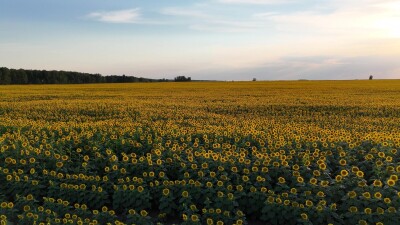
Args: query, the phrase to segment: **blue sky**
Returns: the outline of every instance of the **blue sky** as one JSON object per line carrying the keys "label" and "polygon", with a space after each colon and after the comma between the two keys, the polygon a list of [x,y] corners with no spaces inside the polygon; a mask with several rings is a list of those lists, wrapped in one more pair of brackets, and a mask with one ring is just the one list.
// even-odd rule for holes
{"label": "blue sky", "polygon": [[172,78],[178,75],[190,76],[194,79],[247,80],[254,78],[261,80],[316,79],[365,79],[371,74],[378,78],[400,78],[400,1],[388,0],[306,0],[302,1],[288,0],[157,0],[151,1],[113,0],[0,0],[0,65],[12,68],[64,70],[105,74],[122,74],[154,78]]}

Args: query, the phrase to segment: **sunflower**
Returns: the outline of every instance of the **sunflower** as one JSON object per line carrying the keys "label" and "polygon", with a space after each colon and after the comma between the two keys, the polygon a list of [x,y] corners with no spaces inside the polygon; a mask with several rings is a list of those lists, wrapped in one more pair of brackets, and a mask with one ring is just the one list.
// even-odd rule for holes
{"label": "sunflower", "polygon": [[304,220],[308,220],[308,215],[305,213],[301,213],[301,218]]}
{"label": "sunflower", "polygon": [[388,212],[391,213],[395,213],[396,212],[396,208],[391,206],[391,207],[388,208]]}
{"label": "sunflower", "polygon": [[164,196],[168,196],[170,192],[170,190],[166,188],[165,189],[164,188],[162,192]]}
{"label": "sunflower", "polygon": [[305,203],[307,207],[312,207],[313,206],[313,202],[310,200],[306,200],[306,203]]}
{"label": "sunflower", "polygon": [[348,176],[348,171],[346,170],[341,170],[340,173],[341,176],[344,177]]}
{"label": "sunflower", "polygon": [[347,194],[350,198],[354,198],[357,197],[357,193],[355,191],[351,191],[348,193]]}
{"label": "sunflower", "polygon": [[191,221],[196,222],[200,221],[199,220],[199,219],[198,215],[194,215],[196,214],[192,215],[191,216]]}
{"label": "sunflower", "polygon": [[391,175],[390,178],[391,180],[398,181],[398,176],[395,174]]}
{"label": "sunflower", "polygon": [[189,195],[188,191],[183,191],[182,193],[182,197],[187,198]]}
{"label": "sunflower", "polygon": [[358,224],[361,225],[367,225],[368,223],[364,220],[359,220]]}
{"label": "sunflower", "polygon": [[384,198],[384,202],[387,204],[390,204],[391,203],[391,199],[389,198]]}
{"label": "sunflower", "polygon": [[392,187],[393,186],[397,183],[395,182],[397,181],[391,179],[387,180],[387,185]]}
{"label": "sunflower", "polygon": [[360,170],[356,172],[356,176],[360,178],[362,178],[364,175],[363,171],[360,171]]}
{"label": "sunflower", "polygon": [[368,199],[371,198],[371,194],[368,192],[364,192],[362,195],[363,197]]}
{"label": "sunflower", "polygon": [[382,194],[379,192],[375,192],[374,197],[378,199],[382,198]]}
{"label": "sunflower", "polygon": [[323,191],[319,191],[317,194],[317,196],[321,198],[325,197],[325,193]]}
{"label": "sunflower", "polygon": [[141,216],[146,217],[148,214],[149,213],[145,210],[141,210],[140,213]]}
{"label": "sunflower", "polygon": [[357,212],[358,210],[356,206],[351,206],[350,208],[349,206],[349,211],[353,213]]}
{"label": "sunflower", "polygon": [[310,179],[310,184],[315,185],[316,185],[318,180],[317,179],[313,177],[313,178]]}

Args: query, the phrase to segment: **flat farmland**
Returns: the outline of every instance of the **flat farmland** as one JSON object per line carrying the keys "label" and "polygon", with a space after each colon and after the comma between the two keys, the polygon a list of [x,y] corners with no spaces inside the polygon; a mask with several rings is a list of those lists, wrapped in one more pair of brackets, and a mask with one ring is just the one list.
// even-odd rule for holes
{"label": "flat farmland", "polygon": [[281,81],[259,82],[190,82],[68,85],[12,85],[0,87],[0,204],[1,224],[177,224],[378,224],[398,224],[400,217],[400,114],[400,80],[360,80],[356,81]]}

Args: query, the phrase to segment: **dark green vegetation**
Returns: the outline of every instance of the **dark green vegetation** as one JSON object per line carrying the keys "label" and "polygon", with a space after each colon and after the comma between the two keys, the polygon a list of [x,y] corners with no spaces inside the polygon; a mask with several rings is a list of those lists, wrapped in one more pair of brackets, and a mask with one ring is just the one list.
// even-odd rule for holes
{"label": "dark green vegetation", "polygon": [[77,72],[65,71],[59,71],[51,70],[53,71],[39,70],[13,69],[2,67],[0,69],[0,84],[73,84],[96,83],[122,83],[145,82],[161,82],[172,81],[165,79],[152,79],[140,77],[121,75],[123,76],[115,75],[103,76],[99,74],[94,74]]}

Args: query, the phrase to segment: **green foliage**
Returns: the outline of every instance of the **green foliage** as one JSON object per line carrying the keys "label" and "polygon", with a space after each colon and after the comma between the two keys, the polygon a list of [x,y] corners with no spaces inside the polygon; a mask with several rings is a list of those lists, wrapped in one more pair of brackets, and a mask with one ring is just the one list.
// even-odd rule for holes
{"label": "green foliage", "polygon": [[76,72],[64,71],[53,71],[39,70],[9,69],[4,67],[0,67],[0,84],[74,84],[97,83],[122,83],[145,82],[166,82],[169,80],[163,79],[152,79],[140,77],[122,75],[122,76],[115,75],[103,76],[99,74],[93,74]]}
{"label": "green foliage", "polygon": [[179,76],[178,76],[174,78],[174,81],[177,82],[186,82],[191,81],[191,77]]}

